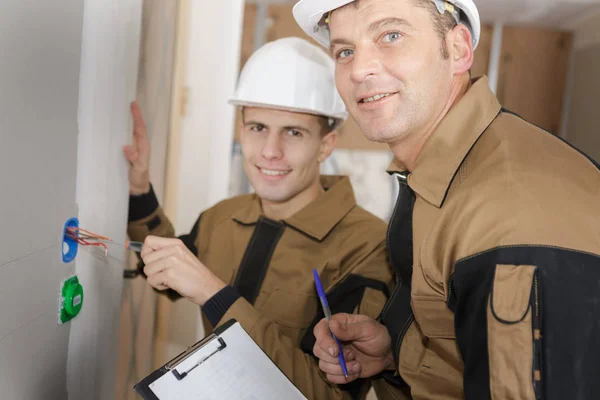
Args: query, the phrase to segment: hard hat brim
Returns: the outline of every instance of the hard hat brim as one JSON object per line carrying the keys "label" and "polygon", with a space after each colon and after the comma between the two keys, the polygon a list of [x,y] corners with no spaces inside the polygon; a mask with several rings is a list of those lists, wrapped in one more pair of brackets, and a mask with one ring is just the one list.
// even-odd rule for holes
{"label": "hard hat brim", "polygon": [[[323,46],[329,49],[330,41],[330,37],[328,28],[320,24],[324,14],[344,6],[355,0],[299,0],[293,8],[293,15],[296,21],[303,31]],[[468,20],[473,39],[473,50],[477,47],[480,37],[480,18],[477,8],[472,0],[448,0],[448,2],[453,4],[457,7],[464,13]]]}
{"label": "hard hat brim", "polygon": [[227,101],[231,105],[241,107],[251,107],[293,112],[333,118],[340,121],[345,121],[348,117],[348,112],[334,114],[323,112],[319,112],[315,110],[274,104],[252,102],[239,100],[234,98]]}

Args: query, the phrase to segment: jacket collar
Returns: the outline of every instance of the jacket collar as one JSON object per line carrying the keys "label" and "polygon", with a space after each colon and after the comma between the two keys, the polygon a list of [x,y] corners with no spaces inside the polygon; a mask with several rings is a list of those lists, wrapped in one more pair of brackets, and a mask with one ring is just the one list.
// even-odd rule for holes
{"label": "jacket collar", "polygon": [[[356,206],[356,202],[351,184],[349,178],[344,176],[331,176],[321,175],[321,183],[326,191],[317,199],[313,201],[295,214],[283,221],[283,222],[308,236],[320,241],[339,223],[344,216]],[[241,224],[248,225],[254,225],[262,215],[262,211],[259,196],[253,195],[252,200],[248,205],[237,210],[233,217],[234,220]]]}
{"label": "jacket collar", "polygon": [[[467,92],[442,120],[425,144],[416,161],[414,169],[408,177],[408,183],[411,188],[428,202],[439,208],[441,207],[454,177],[473,146],[502,109],[498,101],[490,89],[488,78],[484,76],[475,80]],[[398,161],[394,159],[388,169],[389,173],[402,172],[402,167]]]}

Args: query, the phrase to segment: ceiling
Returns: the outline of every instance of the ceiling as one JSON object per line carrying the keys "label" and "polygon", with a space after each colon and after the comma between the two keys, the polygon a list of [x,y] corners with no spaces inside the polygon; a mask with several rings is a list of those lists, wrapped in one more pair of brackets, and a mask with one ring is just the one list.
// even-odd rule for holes
{"label": "ceiling", "polygon": [[[600,0],[474,0],[478,7],[482,21],[487,23],[498,22],[521,24],[532,24],[557,28],[567,27],[572,25],[576,21],[583,18],[591,13],[600,13]],[[258,3],[262,2],[271,3],[294,3],[298,0],[246,0],[250,3]]]}

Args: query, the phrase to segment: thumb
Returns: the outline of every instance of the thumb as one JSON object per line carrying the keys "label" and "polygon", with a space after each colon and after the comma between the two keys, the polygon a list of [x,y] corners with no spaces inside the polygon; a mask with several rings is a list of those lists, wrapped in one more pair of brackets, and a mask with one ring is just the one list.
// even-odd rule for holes
{"label": "thumb", "polygon": [[127,145],[123,147],[124,153],[128,161],[133,163],[134,162],[138,159],[138,152],[132,147],[134,146]]}
{"label": "thumb", "polygon": [[365,328],[364,324],[353,322],[344,322],[333,319],[329,324],[330,329],[335,336],[340,340],[345,341],[352,341],[359,340],[363,337],[368,335],[364,328]]}

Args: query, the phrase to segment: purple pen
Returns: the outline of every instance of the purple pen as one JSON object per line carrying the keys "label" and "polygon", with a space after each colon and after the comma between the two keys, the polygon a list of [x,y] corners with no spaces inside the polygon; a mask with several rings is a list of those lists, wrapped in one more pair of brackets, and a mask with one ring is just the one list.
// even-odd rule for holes
{"label": "purple pen", "polygon": [[[331,322],[332,316],[326,297],[324,290],[317,271],[313,269],[314,280],[315,282],[316,288],[322,307],[325,317],[329,321]],[[343,354],[343,350],[340,342],[330,330],[331,335],[337,343],[339,351],[338,358],[343,372],[346,378],[348,377],[347,366]]]}

